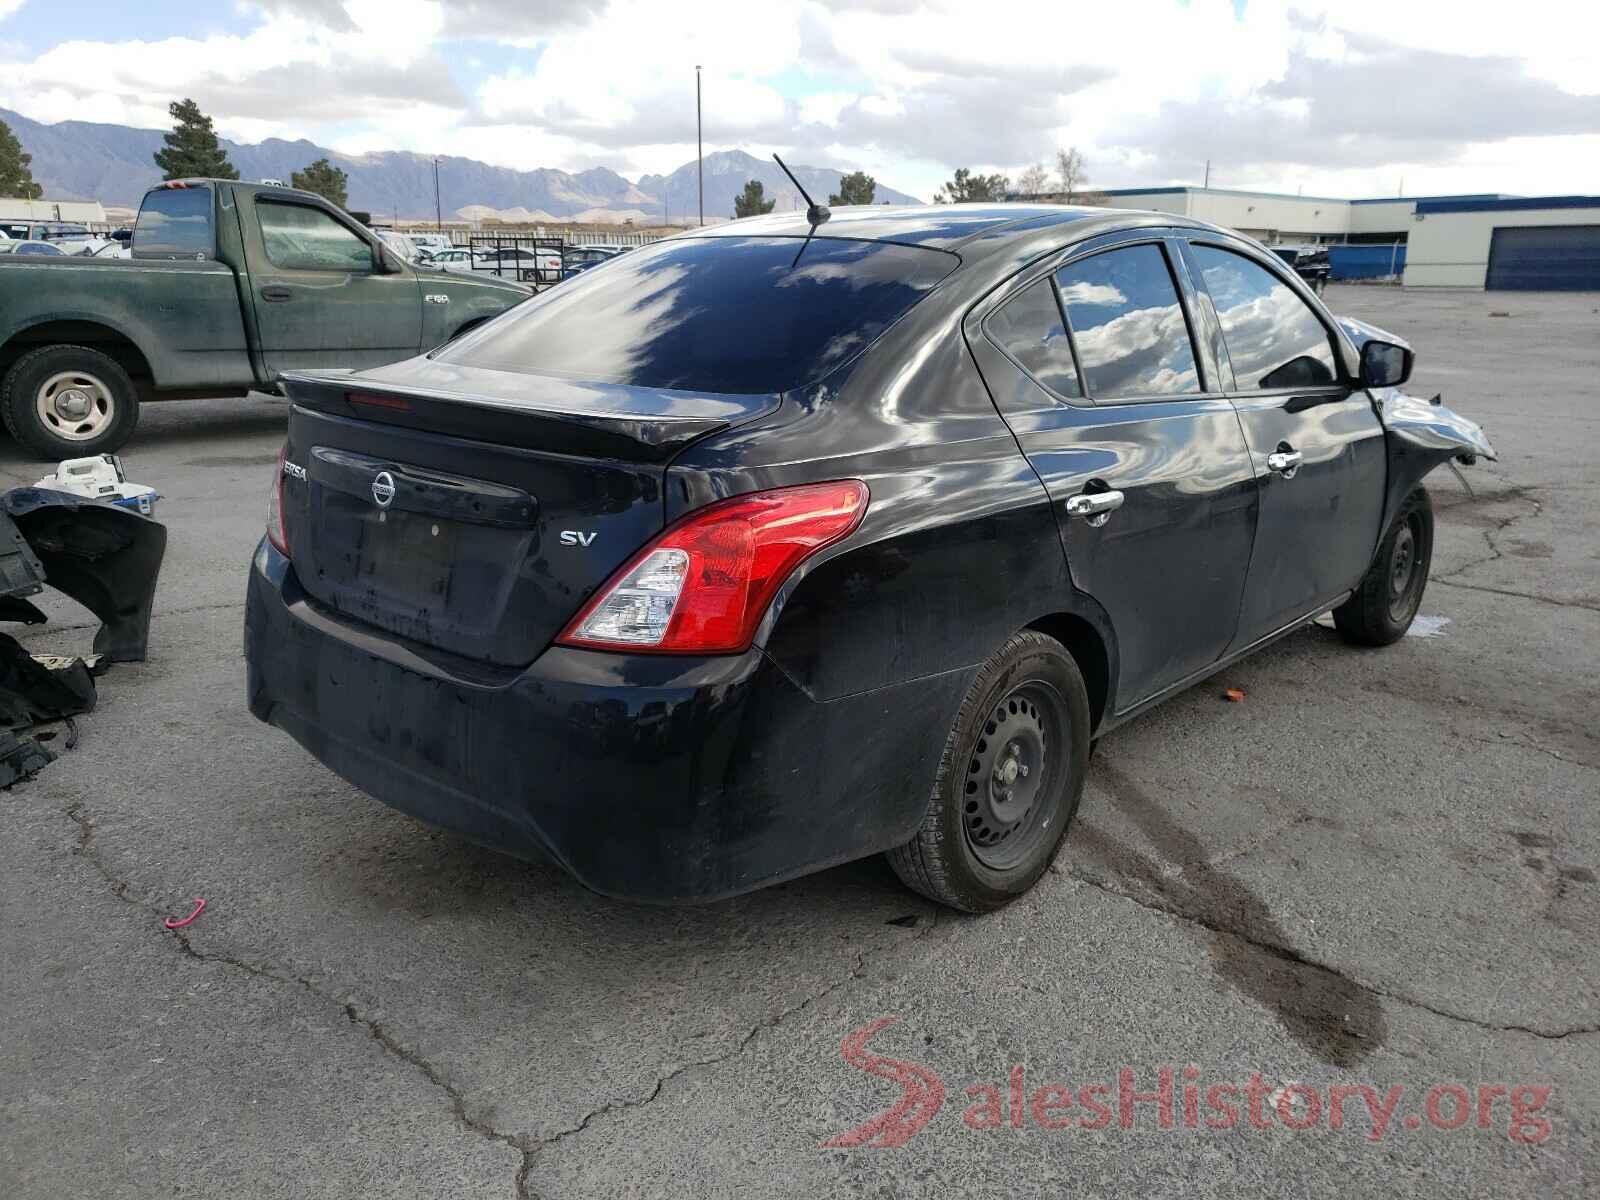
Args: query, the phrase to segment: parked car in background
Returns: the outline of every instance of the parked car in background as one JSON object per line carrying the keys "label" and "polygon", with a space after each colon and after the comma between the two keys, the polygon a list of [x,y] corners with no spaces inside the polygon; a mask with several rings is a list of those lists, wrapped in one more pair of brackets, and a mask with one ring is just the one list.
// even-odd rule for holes
{"label": "parked car in background", "polygon": [[380,241],[406,262],[414,263],[419,259],[418,249],[408,236],[391,230],[378,230],[374,232]]}
{"label": "parked car in background", "polygon": [[563,277],[570,277],[615,258],[623,252],[623,247],[607,245],[584,245],[565,248],[562,253]]}
{"label": "parked car in background", "polygon": [[0,221],[0,232],[4,232],[14,240],[34,240],[60,242],[88,239],[93,235],[87,226],[79,223],[52,221],[13,221]]}
{"label": "parked car in background", "polygon": [[1305,246],[1293,246],[1275,245],[1268,248],[1286,263],[1319,294],[1324,290],[1331,270],[1328,252],[1325,247],[1315,245]]}
{"label": "parked car in background", "polygon": [[562,251],[553,247],[500,246],[474,249],[473,270],[535,284],[554,284],[562,278]]}
{"label": "parked car in background", "polygon": [[60,244],[43,241],[19,240],[10,240],[0,244],[0,254],[8,254],[18,256],[68,256],[68,250]]}
{"label": "parked car in background", "polygon": [[472,252],[463,248],[451,248],[430,253],[427,265],[436,269],[471,273],[474,269],[474,258]]}
{"label": "parked car in background", "polygon": [[427,252],[431,255],[441,251],[451,249],[452,243],[449,237],[441,233],[412,233],[406,235],[419,250]]}
{"label": "parked car in background", "polygon": [[364,371],[289,373],[290,424],[246,594],[248,704],[336,771],[388,804],[500,850],[553,860],[598,892],[651,901],[710,900],[881,851],[910,888],[961,910],[991,910],[1025,893],[1048,867],[1073,822],[1094,738],[1327,611],[1353,644],[1392,644],[1413,621],[1427,583],[1434,524],[1422,477],[1451,458],[1494,455],[1476,424],[1403,391],[1414,355],[1397,337],[1335,318],[1282,260],[1232,231],[1174,215],[1103,209],[977,204],[916,209],[848,208],[813,228],[797,212],[738,221],[635,249],[427,355]]}
{"label": "parked car in background", "polygon": [[67,253],[78,256],[105,257],[129,256],[130,252],[124,243],[108,238],[91,237],[91,238],[60,244]]}
{"label": "parked car in background", "polygon": [[417,355],[523,301],[531,289],[509,281],[414,268],[346,213],[314,194],[287,188],[212,180],[183,180],[158,186],[145,195],[135,229],[132,261],[62,254],[59,243],[3,243],[14,251],[0,256],[0,414],[14,437],[40,457],[56,460],[116,451],[133,434],[140,403],[154,399],[245,394],[250,389],[274,390],[282,371],[310,367],[366,367]]}

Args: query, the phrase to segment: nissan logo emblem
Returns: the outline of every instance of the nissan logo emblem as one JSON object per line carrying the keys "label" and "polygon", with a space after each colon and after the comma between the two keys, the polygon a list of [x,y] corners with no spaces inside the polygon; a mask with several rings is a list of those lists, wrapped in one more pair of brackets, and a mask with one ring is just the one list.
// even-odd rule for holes
{"label": "nissan logo emblem", "polygon": [[392,475],[387,471],[382,471],[375,476],[371,487],[371,491],[374,502],[381,508],[387,508],[391,503],[396,493],[396,487]]}

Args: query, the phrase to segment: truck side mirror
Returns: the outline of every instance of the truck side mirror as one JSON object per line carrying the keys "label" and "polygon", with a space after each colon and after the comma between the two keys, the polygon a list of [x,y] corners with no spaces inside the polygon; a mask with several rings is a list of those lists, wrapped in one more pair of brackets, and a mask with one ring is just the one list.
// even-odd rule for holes
{"label": "truck side mirror", "polygon": [[1378,340],[1369,340],[1361,347],[1360,364],[1361,383],[1365,387],[1395,387],[1403,384],[1411,377],[1414,361],[1414,352],[1405,346]]}

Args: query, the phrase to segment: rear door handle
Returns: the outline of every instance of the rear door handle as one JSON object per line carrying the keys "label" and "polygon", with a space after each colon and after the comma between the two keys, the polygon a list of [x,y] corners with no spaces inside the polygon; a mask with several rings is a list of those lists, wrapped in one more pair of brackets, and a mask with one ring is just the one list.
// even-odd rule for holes
{"label": "rear door handle", "polygon": [[289,287],[277,285],[268,285],[260,288],[259,293],[263,300],[270,302],[279,302],[292,300],[292,293]]}
{"label": "rear door handle", "polygon": [[1109,519],[1111,513],[1123,504],[1125,497],[1121,490],[1108,490],[1097,492],[1085,492],[1069,497],[1065,503],[1067,516],[1084,518],[1091,527],[1103,526]]}
{"label": "rear door handle", "polygon": [[1268,454],[1266,462],[1269,469],[1287,478],[1293,478],[1302,461],[1302,453],[1295,450],[1280,450]]}

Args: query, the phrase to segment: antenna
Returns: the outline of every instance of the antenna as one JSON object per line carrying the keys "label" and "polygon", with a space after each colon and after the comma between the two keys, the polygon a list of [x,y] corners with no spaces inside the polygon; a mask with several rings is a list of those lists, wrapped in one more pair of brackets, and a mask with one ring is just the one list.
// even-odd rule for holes
{"label": "antenna", "polygon": [[778,155],[774,153],[773,158],[789,178],[801,195],[806,201],[808,206],[806,215],[813,232],[816,227],[830,219],[831,215],[829,208],[815,203],[795,176]]}

